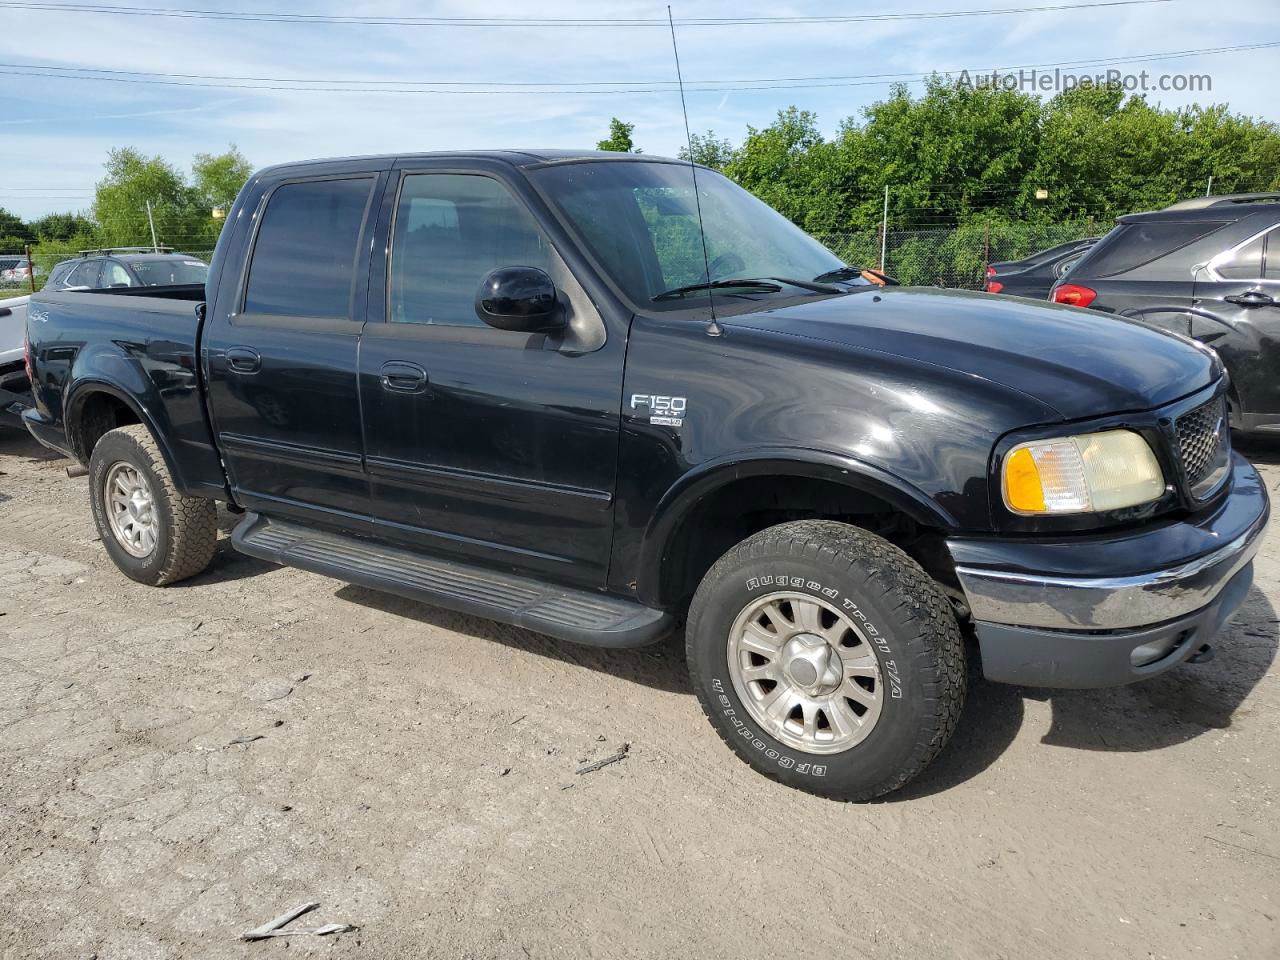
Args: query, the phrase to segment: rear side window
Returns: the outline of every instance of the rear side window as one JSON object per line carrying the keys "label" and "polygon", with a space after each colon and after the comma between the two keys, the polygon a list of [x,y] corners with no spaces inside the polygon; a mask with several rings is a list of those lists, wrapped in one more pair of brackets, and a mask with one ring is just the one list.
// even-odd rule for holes
{"label": "rear side window", "polygon": [[295,182],[278,187],[271,195],[254,246],[245,295],[244,312],[300,317],[329,318],[350,318],[359,242],[375,178]]}
{"label": "rear side window", "polygon": [[48,282],[49,287],[62,283],[70,272],[75,263],[68,262],[64,262],[56,265],[51,272]]}
{"label": "rear side window", "polygon": [[199,260],[178,258],[169,258],[162,260],[140,260],[134,262],[133,267],[143,285],[149,286],[166,285],[200,284],[206,283],[208,266]]}
{"label": "rear side window", "polygon": [[1225,223],[1218,221],[1151,221],[1125,224],[1097,244],[1081,265],[1080,276],[1108,277],[1123,273],[1173,252],[1219,229]]}

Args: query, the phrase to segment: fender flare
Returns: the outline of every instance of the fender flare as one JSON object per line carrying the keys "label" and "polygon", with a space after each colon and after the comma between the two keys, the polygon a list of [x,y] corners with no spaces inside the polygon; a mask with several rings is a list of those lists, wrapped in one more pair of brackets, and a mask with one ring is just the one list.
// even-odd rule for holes
{"label": "fender flare", "polygon": [[157,419],[147,405],[138,399],[135,393],[115,382],[96,376],[76,379],[64,398],[63,407],[63,418],[69,446],[86,466],[91,452],[83,449],[78,432],[72,425],[78,421],[84,404],[93,395],[101,393],[109,395],[118,400],[128,407],[151,434],[159,448],[178,490],[185,490],[186,486],[165,432],[159,428]]}
{"label": "fender flare", "polygon": [[914,520],[928,526],[954,528],[959,525],[952,515],[923,492],[884,469],[841,454],[805,448],[772,447],[727,455],[703,463],[682,476],[663,494],[646,528],[641,547],[636,593],[652,603],[661,595],[661,569],[669,547],[683,522],[704,498],[736,480],[761,476],[787,476],[820,479],[878,497]]}

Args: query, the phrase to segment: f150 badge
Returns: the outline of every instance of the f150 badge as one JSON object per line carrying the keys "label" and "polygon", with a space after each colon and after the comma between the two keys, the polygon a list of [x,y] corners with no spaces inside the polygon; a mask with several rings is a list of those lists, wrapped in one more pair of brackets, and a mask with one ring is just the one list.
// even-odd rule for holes
{"label": "f150 badge", "polygon": [[678,396],[648,395],[631,395],[631,407],[636,416],[642,419],[647,415],[650,424],[681,427],[687,407],[687,398]]}

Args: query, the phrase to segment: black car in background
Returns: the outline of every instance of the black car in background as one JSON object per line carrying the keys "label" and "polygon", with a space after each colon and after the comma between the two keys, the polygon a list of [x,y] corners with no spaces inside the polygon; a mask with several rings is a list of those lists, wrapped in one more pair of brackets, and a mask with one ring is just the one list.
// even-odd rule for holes
{"label": "black car in background", "polygon": [[1178,203],[1163,210],[1119,217],[1117,226],[1090,249],[1056,284],[1051,297],[1057,302],[1112,313],[1190,337],[1215,349],[1231,376],[1231,427],[1243,430],[1280,431],[1280,192],[1196,198]]}
{"label": "black car in background", "polygon": [[1097,237],[1069,241],[1030,255],[1020,260],[993,263],[987,266],[985,290],[990,293],[999,293],[1036,299],[1047,299],[1054,282],[1062,276],[1067,268],[1096,242]]}
{"label": "black car in background", "polygon": [[109,248],[82,252],[78,257],[57,263],[43,289],[51,291],[181,285],[205,282],[209,267],[205,262],[189,254],[175,253],[163,248],[158,251],[147,248]]}

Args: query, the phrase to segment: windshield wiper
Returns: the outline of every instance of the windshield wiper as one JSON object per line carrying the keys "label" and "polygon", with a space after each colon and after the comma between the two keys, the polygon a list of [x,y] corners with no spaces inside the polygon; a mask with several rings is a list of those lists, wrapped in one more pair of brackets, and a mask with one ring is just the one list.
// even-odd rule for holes
{"label": "windshield wiper", "polygon": [[[847,293],[847,290],[827,284],[817,282],[778,277],[770,277],[768,279],[816,292],[834,294],[842,294]],[[818,280],[823,279],[820,276]]]}
{"label": "windshield wiper", "polygon": [[861,268],[846,265],[823,273],[812,279],[816,282],[850,279],[861,276],[863,272]]}
{"label": "windshield wiper", "polygon": [[702,282],[674,288],[655,295],[651,299],[655,301],[670,299],[695,291],[729,288],[742,288],[757,292],[780,292],[782,288],[776,283],[764,280],[748,279],[725,279],[708,282]]}

